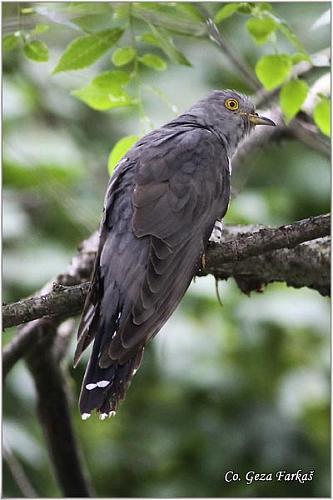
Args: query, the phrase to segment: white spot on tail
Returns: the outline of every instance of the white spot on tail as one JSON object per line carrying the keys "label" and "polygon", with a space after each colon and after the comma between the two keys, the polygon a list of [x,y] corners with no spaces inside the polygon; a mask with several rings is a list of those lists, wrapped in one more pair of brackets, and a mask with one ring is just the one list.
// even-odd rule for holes
{"label": "white spot on tail", "polygon": [[83,421],[84,420],[87,420],[91,415],[90,413],[83,413],[81,417]]}
{"label": "white spot on tail", "polygon": [[88,384],[86,385],[86,389],[90,391],[91,390],[97,387],[97,384],[93,383]]}
{"label": "white spot on tail", "polygon": [[106,413],[102,413],[102,415],[101,413],[99,417],[101,421],[102,420],[103,420],[107,418],[108,416],[108,414]]}
{"label": "white spot on tail", "polygon": [[99,381],[96,383],[97,387],[102,388],[103,388],[110,384],[110,381],[104,380],[100,381]]}

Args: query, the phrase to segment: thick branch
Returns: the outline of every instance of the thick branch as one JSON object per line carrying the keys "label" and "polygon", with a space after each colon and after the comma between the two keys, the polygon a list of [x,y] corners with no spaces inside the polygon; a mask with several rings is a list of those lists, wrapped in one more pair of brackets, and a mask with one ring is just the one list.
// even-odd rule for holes
{"label": "thick branch", "polygon": [[65,315],[69,308],[73,311],[73,315],[80,313],[89,285],[88,283],[77,286],[66,287],[59,285],[55,286],[53,291],[48,294],[19,301],[15,303],[3,306],[3,328],[22,324],[44,316]]}
{"label": "thick branch", "polygon": [[[91,488],[86,477],[74,434],[70,418],[69,400],[65,377],[60,364],[61,355],[65,352],[67,341],[60,342],[67,333],[61,336],[58,332],[58,326],[64,321],[66,314],[53,318],[41,318],[31,322],[24,326],[10,344],[4,349],[3,364],[3,375],[5,376],[18,359],[25,356],[36,385],[39,415],[48,446],[51,460],[64,497],[84,497],[91,496]],[[91,238],[83,243],[79,253],[73,260],[66,273],[57,276],[57,282],[66,286],[72,285],[89,280],[94,260],[97,238],[95,233]],[[51,292],[54,283],[50,282],[41,291],[41,295]]]}
{"label": "thick branch", "polygon": [[[272,250],[293,248],[303,242],[323,237],[330,234],[330,215],[321,215],[296,222],[296,223],[275,228],[259,227],[251,227],[250,230],[243,227],[229,228],[226,234],[233,237],[228,237],[219,245],[211,245],[207,252],[207,272],[215,274],[210,268],[209,264],[211,256],[218,254],[220,261],[224,264],[228,262],[236,263],[249,257],[258,255]],[[3,307],[3,323],[4,327],[16,325],[38,318],[46,316],[61,316],[61,319],[78,314],[82,309],[88,289],[89,282],[70,287],[57,286],[55,290],[45,295],[24,300]],[[30,336],[29,327],[25,336]]]}
{"label": "thick branch", "polygon": [[[265,253],[265,252],[284,248],[287,249],[293,248],[300,243],[330,235],[330,215],[328,214],[301,220],[289,225],[281,226],[277,228],[257,227],[256,229],[252,227],[247,232],[243,232],[241,225],[233,230],[231,238],[217,246],[223,262],[236,262],[252,256]],[[239,233],[235,237],[235,231]]]}
{"label": "thick branch", "polygon": [[59,362],[55,355],[52,342],[56,339],[57,329],[51,321],[43,320],[44,329],[43,336],[39,341],[34,343],[34,347],[27,358],[27,364],[35,382],[38,399],[37,403],[38,413],[49,451],[57,480],[65,497],[91,497],[92,493],[82,465],[70,417],[69,400],[67,382]]}
{"label": "thick branch", "polygon": [[223,253],[219,245],[213,245],[207,255],[205,270],[200,271],[199,275],[213,274],[218,279],[226,279],[233,277],[242,291],[248,293],[253,290],[261,290],[262,286],[274,282],[284,282],[288,285],[296,288],[305,287],[314,289],[326,297],[330,294],[330,238],[326,237],[300,244],[291,249],[284,248],[249,257],[241,260],[225,261]]}
{"label": "thick branch", "polygon": [[[66,272],[58,276],[50,282],[40,291],[36,293],[36,297],[50,293],[54,288],[55,282],[63,286],[74,286],[78,284],[86,282],[90,279],[98,241],[98,234],[94,233],[90,238],[84,241],[80,247],[80,251],[73,259]],[[38,336],[42,336],[46,326],[43,322],[43,319],[37,319],[24,326],[9,344],[3,349],[3,376],[5,377],[12,367],[19,359],[27,354],[34,344],[34,337]],[[58,316],[53,318],[53,325],[58,326],[66,319],[72,315],[67,309],[67,313],[61,311]]]}

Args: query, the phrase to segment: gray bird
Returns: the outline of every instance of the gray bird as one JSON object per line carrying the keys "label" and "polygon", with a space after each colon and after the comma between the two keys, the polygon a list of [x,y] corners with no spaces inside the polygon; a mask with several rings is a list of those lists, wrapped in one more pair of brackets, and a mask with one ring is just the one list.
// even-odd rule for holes
{"label": "gray bird", "polygon": [[100,229],[100,238],[93,274],[78,333],[78,341],[74,362],[76,366],[83,351],[94,341],[80,396],[80,411],[83,419],[87,419],[95,408],[102,419],[115,414],[141,362],[145,345],[155,336],[176,308],[191,282],[200,263],[216,221],[222,219],[227,210],[230,197],[230,161],[241,139],[257,125],[276,125],[270,119],[259,116],[250,100],[236,91],[214,91],[191,107],[188,111],[139,140],[119,163],[108,185]]}

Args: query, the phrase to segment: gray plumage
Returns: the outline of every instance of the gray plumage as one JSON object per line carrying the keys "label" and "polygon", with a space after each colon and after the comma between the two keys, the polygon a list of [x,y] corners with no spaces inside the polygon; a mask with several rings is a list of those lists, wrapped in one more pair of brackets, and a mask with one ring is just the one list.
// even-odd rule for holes
{"label": "gray plumage", "polygon": [[[150,339],[154,337],[176,308],[187,289],[198,267],[216,220],[223,217],[227,209],[230,196],[230,181],[229,162],[239,142],[261,118],[255,113],[253,104],[244,96],[232,91],[214,91],[183,114],[139,140],[118,165],[109,183],[100,230],[100,240],[90,289],[79,328],[75,364],[89,344],[94,341],[80,396],[80,410],[85,419],[95,408],[103,417],[114,414],[140,364],[144,347]],[[230,98],[240,104],[237,110],[227,109],[226,102]]]}

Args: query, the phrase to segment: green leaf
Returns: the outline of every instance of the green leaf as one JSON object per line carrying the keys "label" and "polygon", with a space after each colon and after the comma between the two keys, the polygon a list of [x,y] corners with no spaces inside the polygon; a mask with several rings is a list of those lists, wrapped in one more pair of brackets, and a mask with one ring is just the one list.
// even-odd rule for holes
{"label": "green leaf", "polygon": [[272,90],[279,86],[286,80],[290,73],[292,68],[292,61],[290,56],[286,54],[280,54],[278,55],[273,55],[263,56],[257,63],[255,69],[256,74],[258,78],[263,85],[267,90]]}
{"label": "green leaf", "polygon": [[21,14],[25,14],[24,15],[28,14],[32,14],[33,12],[33,8],[29,7],[27,8],[22,8],[21,10]]}
{"label": "green leaf", "polygon": [[100,13],[90,14],[78,17],[73,18],[72,22],[80,27],[84,31],[90,33],[95,33],[104,30],[108,29],[112,22],[113,14],[111,10],[104,13]]}
{"label": "green leaf", "polygon": [[24,53],[26,57],[34,61],[39,62],[44,62],[48,61],[49,58],[48,49],[47,45],[43,42],[35,40],[25,44],[24,49]]}
{"label": "green leaf", "polygon": [[72,91],[72,95],[73,95],[84,102],[93,109],[101,111],[135,104],[135,102],[122,87],[130,80],[130,76],[126,73],[122,71],[109,71],[99,75],[83,88]]}
{"label": "green leaf", "polygon": [[135,48],[131,47],[122,47],[122,48],[115,49],[117,50],[112,54],[112,61],[115,66],[123,66],[127,64],[133,60],[136,54]]}
{"label": "green leaf", "polygon": [[166,70],[167,66],[167,63],[160,57],[153,54],[148,53],[143,56],[139,58],[139,61],[146,66],[156,70],[158,71],[162,71]]}
{"label": "green leaf", "polygon": [[159,47],[159,41],[157,37],[152,33],[150,31],[139,36],[138,39],[143,42]]}
{"label": "green leaf", "polygon": [[47,24],[37,24],[33,30],[32,29],[31,35],[38,35],[42,34],[46,32],[50,29],[50,26]]}
{"label": "green leaf", "polygon": [[260,12],[268,12],[272,10],[272,5],[268,3],[262,2],[255,3],[250,5],[253,6],[252,11],[252,13],[254,9],[258,10]]}
{"label": "green leaf", "polygon": [[322,98],[320,102],[317,105],[314,110],[313,117],[316,124],[323,134],[330,137],[330,101],[326,98]]}
{"label": "green leaf", "polygon": [[111,2],[87,2],[85,1],[81,2],[77,1],[73,1],[65,4],[66,11],[71,13],[83,16],[84,15],[107,14],[112,11],[112,7]]}
{"label": "green leaf", "polygon": [[10,34],[4,36],[3,41],[3,48],[5,52],[8,52],[18,47],[20,39],[20,32],[16,32],[18,33]]}
{"label": "green leaf", "polygon": [[53,72],[54,73],[65,71],[82,69],[91,65],[119,40],[123,33],[123,29],[115,28],[113,29],[105,30],[91,35],[87,35],[77,38],[69,44]]}
{"label": "green leaf", "polygon": [[184,10],[181,16],[179,12],[174,5],[167,2],[135,2],[131,4],[131,14],[135,17],[145,21],[147,23],[156,26],[160,26],[172,31],[186,35],[200,36],[204,35],[207,31],[205,24],[194,18],[193,15],[188,15]]}
{"label": "green leaf", "polygon": [[292,62],[294,65],[300,63],[298,62],[307,61],[311,63],[311,58],[307,53],[297,52],[291,56],[292,60]]}
{"label": "green leaf", "polygon": [[117,70],[113,71],[107,71],[102,73],[93,79],[93,83],[103,88],[115,87],[121,87],[127,84],[130,80],[130,75],[124,71]]}
{"label": "green leaf", "polygon": [[216,24],[218,24],[234,14],[235,13],[240,11],[243,13],[248,13],[252,12],[250,6],[246,3],[229,3],[222,7],[216,14],[214,20]]}
{"label": "green leaf", "polygon": [[252,17],[247,21],[246,26],[250,34],[259,45],[263,44],[267,42],[270,36],[277,28],[277,23],[272,18],[268,17],[260,18]]}
{"label": "green leaf", "polygon": [[114,6],[114,20],[119,21],[124,21],[128,19],[130,12],[130,4],[125,2],[123,3],[119,3]]}
{"label": "green leaf", "polygon": [[145,42],[158,47],[164,52],[171,61],[175,63],[180,64],[187,66],[191,66],[191,64],[182,52],[179,51],[175,46],[172,38],[167,31],[162,28],[158,29],[151,24],[152,33],[148,33],[141,35],[140,39]]}
{"label": "green leaf", "polygon": [[111,176],[115,168],[119,162],[133,145],[139,140],[139,136],[135,135],[131,135],[122,138],[116,143],[111,152],[108,159],[108,171]]}
{"label": "green leaf", "polygon": [[309,89],[307,84],[304,80],[294,79],[286,83],[281,90],[280,95],[280,105],[285,117],[287,124],[295,117],[300,110],[308,94]]}
{"label": "green leaf", "polygon": [[198,9],[197,8],[195,4],[189,2],[183,3],[185,2],[177,2],[174,4],[174,8],[189,17],[196,21],[202,21],[202,15]]}

